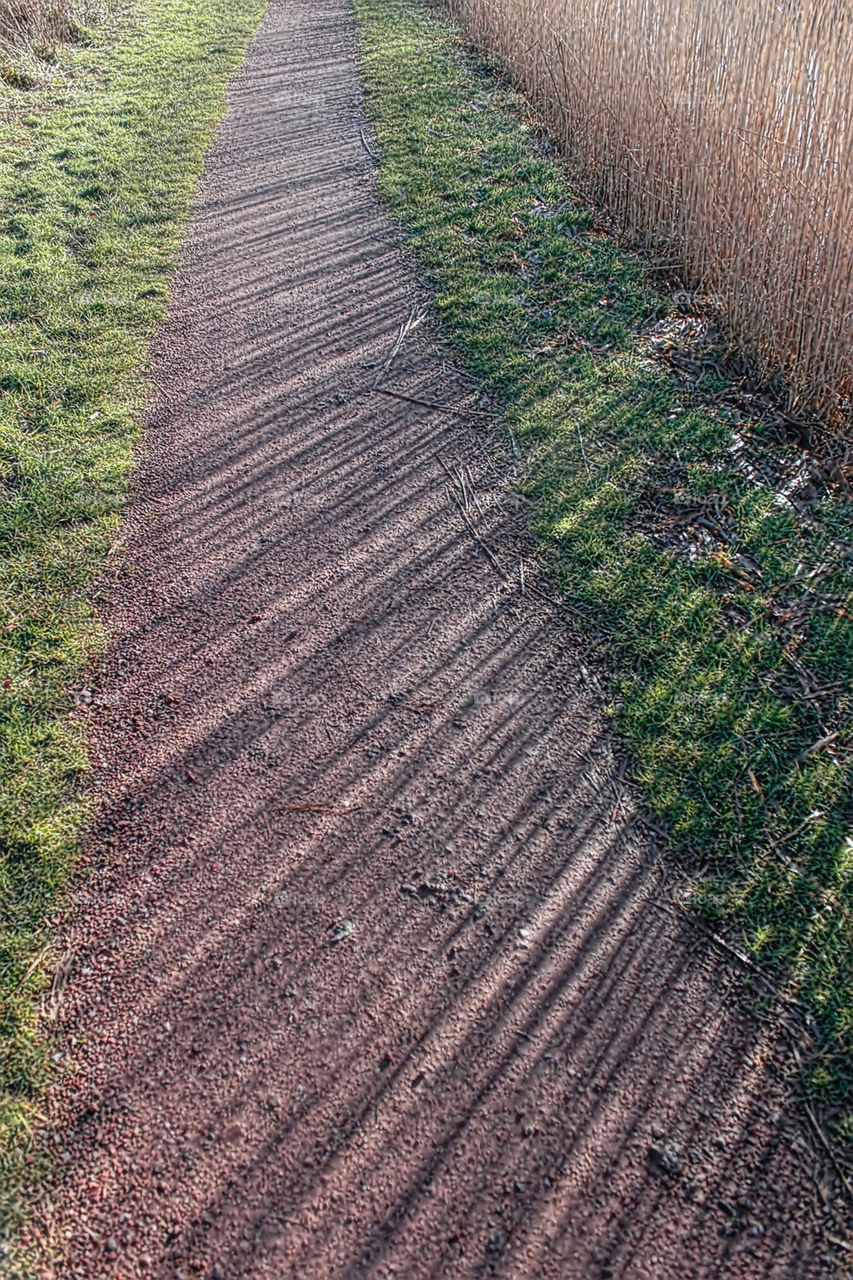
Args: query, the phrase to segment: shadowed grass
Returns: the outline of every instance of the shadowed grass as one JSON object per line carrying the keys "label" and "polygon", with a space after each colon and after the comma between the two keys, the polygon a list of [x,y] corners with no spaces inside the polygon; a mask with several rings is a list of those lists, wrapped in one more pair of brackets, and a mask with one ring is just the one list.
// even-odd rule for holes
{"label": "shadowed grass", "polygon": [[837,1107],[839,1131],[853,1137],[853,976],[851,750],[853,746],[853,634],[850,579],[853,513],[845,494],[784,487],[800,462],[765,426],[741,421],[736,411],[709,407],[712,375],[691,393],[654,354],[649,325],[674,309],[650,284],[641,264],[619,249],[574,196],[562,171],[529,124],[529,110],[492,69],[471,54],[457,30],[418,0],[356,0],[368,104],[382,152],[380,186],[436,291],[436,308],[468,369],[503,399],[508,423],[528,457],[521,489],[554,575],[601,645],[612,673],[612,712],[652,812],[667,823],[674,847],[691,850],[694,901],[763,965],[773,965],[818,1022],[822,1049],[811,1079]]}
{"label": "shadowed grass", "polygon": [[50,94],[2,92],[0,105],[0,723],[0,1229],[7,1236],[20,1216],[16,1187],[47,1064],[46,1045],[37,1025],[36,1000],[44,984],[49,942],[48,915],[60,903],[83,814],[77,781],[84,766],[83,742],[70,717],[68,692],[98,642],[98,625],[86,596],[109,550],[132,459],[143,396],[141,373],[147,339],[163,314],[170,271],[207,143],[223,106],[223,90],[263,10],[263,0],[137,0],[120,20],[102,28],[93,44],[64,53]]}

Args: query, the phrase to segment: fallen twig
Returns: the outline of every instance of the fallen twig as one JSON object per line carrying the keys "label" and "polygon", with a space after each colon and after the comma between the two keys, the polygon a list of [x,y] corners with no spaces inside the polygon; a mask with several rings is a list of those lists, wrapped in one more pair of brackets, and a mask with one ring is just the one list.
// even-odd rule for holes
{"label": "fallen twig", "polygon": [[579,424],[576,423],[576,429],[580,447],[581,453],[588,479],[591,479],[591,472],[587,457],[581,432]]}
{"label": "fallen twig", "polygon": [[843,1183],[849,1195],[853,1200],[853,1187],[840,1165],[837,1159],[832,1146],[815,1116],[808,1102],[804,1099],[804,1108],[807,1116],[817,1136],[827,1153],[836,1173]]}
{"label": "fallen twig", "polygon": [[481,547],[504,582],[510,585],[511,581],[492,550],[484,541],[476,529],[464,507],[453,490],[448,489],[449,494],[460,512],[472,536]]}
{"label": "fallen twig", "polygon": [[378,154],[371,148],[366,139],[363,128],[359,130],[362,144],[368,155],[373,159],[378,162],[380,158]]}
{"label": "fallen twig", "polygon": [[796,827],[791,831],[773,841],[769,847],[769,852],[773,853],[782,845],[787,843],[800,833],[803,829],[813,821],[823,816],[823,810],[814,810]]}
{"label": "fallen twig", "polygon": [[[820,1143],[825,1150],[838,1176],[844,1185],[849,1195],[853,1200],[853,1188],[838,1160],[834,1148],[817,1119],[807,1098],[803,1097],[802,1102],[805,1113]],[[792,1055],[796,1063],[801,1079],[805,1085],[806,1074],[800,1047],[789,1026],[782,1024],[787,1037]]]}
{"label": "fallen twig", "polygon": [[48,1021],[55,1022],[61,1004],[62,994],[69,978],[74,956],[73,948],[70,944],[55,966],[52,978],[49,999],[49,1004],[46,1016]]}
{"label": "fallen twig", "polygon": [[496,418],[501,417],[499,413],[479,409],[454,406],[407,395],[384,387],[375,386],[370,389],[381,394],[424,407],[457,415],[463,414]]}
{"label": "fallen twig", "polygon": [[49,953],[51,949],[51,944],[47,943],[42,949],[28,967],[23,975],[17,983],[10,989],[9,994],[10,995],[24,987],[31,976],[42,963]]}
{"label": "fallen twig", "polygon": [[397,338],[390,353],[380,368],[374,381],[373,389],[377,389],[382,377],[387,373],[400,350],[407,335],[419,326],[428,314],[426,308],[412,308],[408,317],[400,326]]}
{"label": "fallen twig", "polygon": [[436,452],[436,456],[449,479],[454,485],[457,483],[456,479],[445,462],[441,454]]}
{"label": "fallen twig", "polygon": [[681,908],[677,908],[653,899],[651,905],[671,916],[688,920],[694,925],[719,948],[760,979],[768,988],[777,1000],[804,1013],[804,1006],[798,1001],[783,994],[769,976],[747,956],[705,925],[696,915],[690,915]]}
{"label": "fallen twig", "polygon": [[465,463],[465,472],[467,473],[469,488],[474,502],[481,517],[486,516],[479,499],[471,470],[470,465]]}
{"label": "fallen twig", "polygon": [[800,752],[795,759],[795,763],[803,763],[813,755],[832,743],[838,736],[838,731],[827,733],[809,747]]}
{"label": "fallen twig", "polygon": [[311,802],[299,802],[282,806],[285,812],[292,813],[345,814],[360,810],[361,806],[337,807]]}

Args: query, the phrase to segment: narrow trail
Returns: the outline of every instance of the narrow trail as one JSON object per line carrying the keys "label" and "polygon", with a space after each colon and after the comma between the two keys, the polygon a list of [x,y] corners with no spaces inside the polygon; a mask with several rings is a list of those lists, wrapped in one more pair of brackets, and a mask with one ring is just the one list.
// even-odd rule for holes
{"label": "narrow trail", "polygon": [[[103,586],[109,643],[86,710],[102,807],[70,937],[74,962],[58,1013],[74,1069],[61,1100],[60,1154],[69,1171],[53,1227],[59,1277],[553,1277],[808,1277],[829,1274],[815,1194],[779,1113],[760,1033],[741,1011],[727,966],[659,906],[654,851],[643,842],[576,645],[549,606],[518,587],[519,535],[481,430],[469,419],[370,392],[404,319],[426,299],[375,191],[374,163],[364,147],[354,26],[347,0],[272,0],[212,152],[167,322],[154,349],[156,391],[116,574]],[[426,324],[409,336],[386,379],[399,393],[461,407],[474,401]],[[462,465],[475,518],[513,581],[499,578],[453,500],[447,473]]]}

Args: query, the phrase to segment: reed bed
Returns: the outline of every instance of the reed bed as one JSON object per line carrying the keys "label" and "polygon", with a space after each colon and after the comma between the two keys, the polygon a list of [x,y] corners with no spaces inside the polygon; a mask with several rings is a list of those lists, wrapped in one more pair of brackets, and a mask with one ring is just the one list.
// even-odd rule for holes
{"label": "reed bed", "polygon": [[609,208],[623,229],[659,256],[673,260],[686,286],[714,302],[735,341],[750,355],[764,375],[779,380],[792,413],[817,413],[850,432],[853,360],[853,7],[845,0],[609,0],[450,0],[451,7],[481,45],[507,59],[520,88],[541,108],[586,193]]}
{"label": "reed bed", "polygon": [[50,49],[56,42],[66,39],[71,29],[71,0],[0,0],[0,47]]}

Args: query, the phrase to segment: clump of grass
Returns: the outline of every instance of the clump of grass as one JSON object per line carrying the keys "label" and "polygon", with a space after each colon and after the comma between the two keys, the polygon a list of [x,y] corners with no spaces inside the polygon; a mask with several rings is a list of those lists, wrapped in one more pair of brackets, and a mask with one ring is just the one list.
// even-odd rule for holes
{"label": "clump of grass", "polygon": [[122,18],[101,29],[98,40],[63,53],[59,89],[30,94],[25,107],[0,116],[0,721],[0,1181],[0,1238],[18,1222],[21,1169],[49,1063],[35,1013],[49,955],[49,917],[62,899],[83,814],[77,784],[85,764],[83,744],[69,717],[69,690],[98,643],[98,625],[87,596],[110,545],[128,476],[144,390],[141,374],[147,339],[163,314],[174,257],[208,141],[222,107],[224,86],[262,13],[263,0],[135,0]]}
{"label": "clump of grass", "polygon": [[853,22],[837,0],[768,3],[764,0],[584,0],[451,0],[451,6],[484,45],[507,58],[519,85],[539,104],[584,188],[612,211],[622,226],[680,260],[689,285],[718,298],[729,329],[769,378],[782,371],[791,390],[791,408],[831,416],[849,434],[853,388],[853,121]]}
{"label": "clump of grass", "polygon": [[508,423],[529,457],[522,490],[554,575],[591,636],[598,636],[612,673],[611,713],[630,751],[650,809],[669,826],[674,848],[691,851],[694,904],[727,927],[741,948],[776,971],[820,1026],[820,1053],[810,1079],[836,1107],[840,1132],[853,1127],[853,863],[851,780],[853,757],[853,510],[848,493],[816,487],[804,456],[778,440],[770,428],[710,402],[720,383],[713,357],[695,385],[682,384],[653,348],[678,321],[671,302],[653,288],[641,262],[623,252],[574,193],[523,101],[469,51],[459,31],[419,0],[356,0],[370,115],[381,147],[381,187],[435,288],[438,312],[463,361],[505,404]]}

